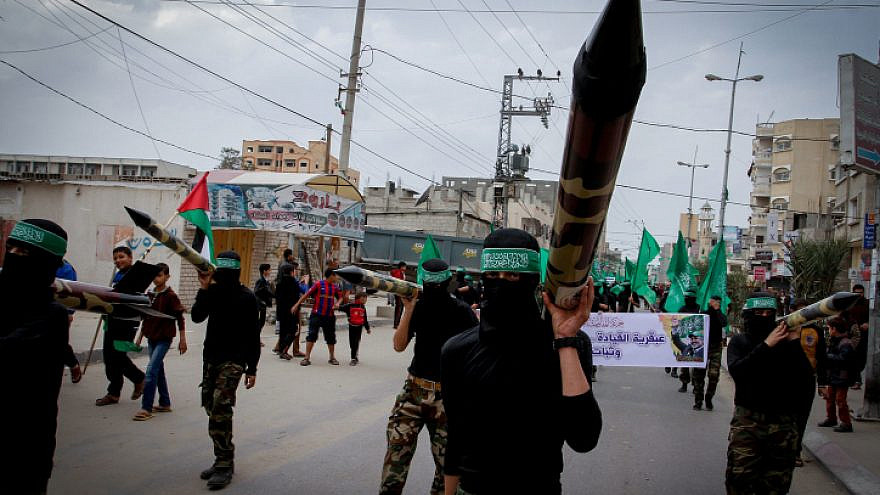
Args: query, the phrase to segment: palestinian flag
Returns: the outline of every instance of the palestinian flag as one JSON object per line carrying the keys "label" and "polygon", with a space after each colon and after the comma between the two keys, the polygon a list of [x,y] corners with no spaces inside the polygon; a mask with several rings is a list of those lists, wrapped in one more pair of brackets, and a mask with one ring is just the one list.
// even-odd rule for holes
{"label": "palestinian flag", "polygon": [[196,231],[193,242],[192,247],[207,259],[216,264],[216,259],[214,255],[214,242],[211,229],[211,225],[208,213],[209,209],[208,188],[207,183],[208,171],[201,178],[196,185],[178,208],[178,214],[196,227]]}

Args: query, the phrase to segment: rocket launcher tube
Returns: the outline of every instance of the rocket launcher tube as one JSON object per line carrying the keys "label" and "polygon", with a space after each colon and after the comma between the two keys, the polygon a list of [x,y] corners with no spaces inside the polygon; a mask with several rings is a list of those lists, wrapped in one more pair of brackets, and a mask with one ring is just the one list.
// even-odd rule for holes
{"label": "rocket launcher tube", "polygon": [[776,322],[779,323],[785,322],[789,329],[795,329],[795,328],[823,318],[832,317],[837,315],[853,306],[858,300],[860,296],[858,294],[847,292],[838,292],[834,294],[808,306],[784,316],[777,318]]}
{"label": "rocket launcher tube", "polygon": [[171,250],[179,255],[194,266],[199,272],[206,273],[212,273],[217,267],[178,237],[172,234],[166,229],[153,220],[148,214],[129,207],[124,207],[136,225],[145,231]]}
{"label": "rocket launcher tube", "polygon": [[152,309],[149,297],[139,293],[125,293],[117,292],[111,287],[104,286],[56,278],[51,286],[56,301],[70,309],[110,315],[125,319],[139,319],[144,316],[150,316],[167,319],[174,318]]}
{"label": "rocket launcher tube", "polygon": [[402,297],[414,297],[423,287],[418,284],[361,268],[353,265],[333,271],[340,277],[352,284],[364,287],[392,293]]}
{"label": "rocket launcher tube", "polygon": [[572,308],[577,306],[577,297],[588,279],[594,254],[607,213],[635,108],[646,77],[646,58],[643,40],[640,0],[610,0],[576,58],[574,69],[571,106],[551,240],[545,288],[559,307]]}

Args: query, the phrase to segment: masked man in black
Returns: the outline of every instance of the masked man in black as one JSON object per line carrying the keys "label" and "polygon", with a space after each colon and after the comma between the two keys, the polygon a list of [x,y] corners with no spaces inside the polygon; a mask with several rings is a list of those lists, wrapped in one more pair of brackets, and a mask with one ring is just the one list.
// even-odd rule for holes
{"label": "masked man in black", "polygon": [[[486,238],[481,258],[484,295],[480,324],[449,340],[444,347],[441,366],[443,394],[448,421],[448,438],[445,466],[447,494],[541,493],[561,493],[562,446],[565,441],[576,452],[587,452],[596,446],[601,428],[601,414],[588,378],[592,362],[590,340],[580,329],[588,318],[593,296],[592,283],[582,291],[579,307],[570,311],[557,308],[545,294],[544,302],[553,321],[542,319],[538,302],[540,273],[539,246],[534,237],[521,229],[499,229]],[[523,344],[529,344],[529,359],[523,362]]]}
{"label": "masked man in black", "polygon": [[776,302],[770,293],[756,292],[747,300],[743,312],[744,332],[733,336],[728,346],[728,370],[735,383],[734,412],[730,430],[726,476],[727,494],[787,493],[790,487],[797,454],[798,432],[798,416],[812,398],[815,386],[812,367],[801,346],[799,332],[790,332],[785,323],[775,324]]}
{"label": "masked man in black", "polygon": [[51,220],[29,219],[18,222],[9,234],[0,282],[0,365],[0,393],[4,398],[4,406],[0,408],[0,444],[0,479],[3,493],[22,495],[44,494],[52,471],[58,409],[57,402],[65,363],[70,355],[68,346],[69,324],[67,309],[54,301],[50,287],[67,248],[67,233]]}

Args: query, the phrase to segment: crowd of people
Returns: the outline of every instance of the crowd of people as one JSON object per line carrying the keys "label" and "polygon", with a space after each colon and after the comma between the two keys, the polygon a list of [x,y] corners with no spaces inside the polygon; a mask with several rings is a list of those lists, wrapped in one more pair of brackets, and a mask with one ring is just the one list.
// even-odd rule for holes
{"label": "crowd of people", "polygon": [[[499,229],[485,238],[479,281],[462,271],[453,273],[445,260],[433,259],[422,263],[422,291],[415,297],[396,300],[392,346],[399,353],[413,347],[413,357],[387,422],[387,444],[379,489],[380,494],[402,494],[421,429],[428,429],[435,468],[431,494],[561,493],[562,444],[583,453],[596,447],[602,424],[601,412],[591,389],[594,373],[590,339],[581,329],[592,311],[633,311],[637,307],[660,311],[626,288],[586,284],[576,309],[557,308],[545,293],[540,301],[539,243],[520,229]],[[842,433],[853,431],[847,399],[848,390],[858,385],[866,357],[868,302],[862,297],[854,307],[823,325],[812,324],[793,329],[776,323],[780,300],[772,294],[756,291],[745,301],[742,330],[729,337],[727,363],[736,388],[729,441],[726,483],[728,493],[787,493],[794,467],[801,464],[800,451],[814,396],[825,398],[827,417],[818,425]],[[218,253],[215,272],[199,274],[200,289],[190,312],[193,323],[207,322],[204,341],[201,398],[214,451],[214,463],[199,475],[212,490],[228,486],[234,474],[233,409],[239,384],[254,388],[268,309],[274,305],[279,339],[273,351],[283,360],[301,357],[300,366],[310,366],[319,333],[323,333],[331,365],[336,365],[336,311],[347,315],[351,366],[358,365],[361,333],[371,331],[363,292],[351,295],[338,284],[331,268],[314,284],[299,274],[291,251],[286,251],[271,282],[271,266],[263,264],[253,290],[242,285],[240,254],[230,251]],[[33,219],[18,222],[9,235],[0,280],[0,305],[6,312],[0,328],[0,361],[5,368],[3,383],[5,395],[19,400],[17,407],[0,408],[0,424],[16,426],[6,430],[0,469],[10,493],[46,493],[54,453],[58,395],[64,366],[70,367],[73,382],[82,375],[67,339],[72,314],[53,299],[49,286],[59,270],[74,278],[76,272],[65,262],[66,232],[51,220]],[[149,295],[153,309],[172,318],[145,317],[140,325],[109,315],[104,320],[104,358],[108,392],[95,403],[102,407],[118,404],[126,378],[132,383],[132,399],[142,401],[133,419],[142,422],[173,409],[163,362],[176,337],[178,352],[187,353],[184,308],[170,284],[169,268],[159,263]],[[682,368],[677,375],[684,391],[693,382],[694,408],[712,410],[727,322],[720,295],[712,298],[702,312],[692,292],[686,292],[680,312],[708,314],[709,336],[693,331],[686,342],[673,339],[680,352],[705,355],[705,368]],[[133,266],[131,250],[121,246],[113,250],[114,284],[121,283]],[[500,417],[487,417],[485,411],[518,395],[530,398]],[[146,338],[149,358],[144,372],[126,354]],[[300,352],[300,309],[310,300],[305,352]],[[524,339],[547,344],[531,346],[530,367],[519,366]],[[539,422],[543,428],[517,428],[523,421]],[[406,277],[406,264],[400,263],[394,276]],[[793,300],[791,310],[805,307],[807,301]]]}

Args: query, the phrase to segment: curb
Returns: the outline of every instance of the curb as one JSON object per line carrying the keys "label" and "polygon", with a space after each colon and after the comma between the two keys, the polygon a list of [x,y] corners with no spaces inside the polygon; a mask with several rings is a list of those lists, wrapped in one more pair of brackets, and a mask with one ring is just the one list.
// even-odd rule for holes
{"label": "curb", "polygon": [[830,474],[846,488],[848,492],[854,495],[880,495],[880,477],[870,471],[850,456],[837,445],[819,432],[809,432],[804,436],[803,445]]}

